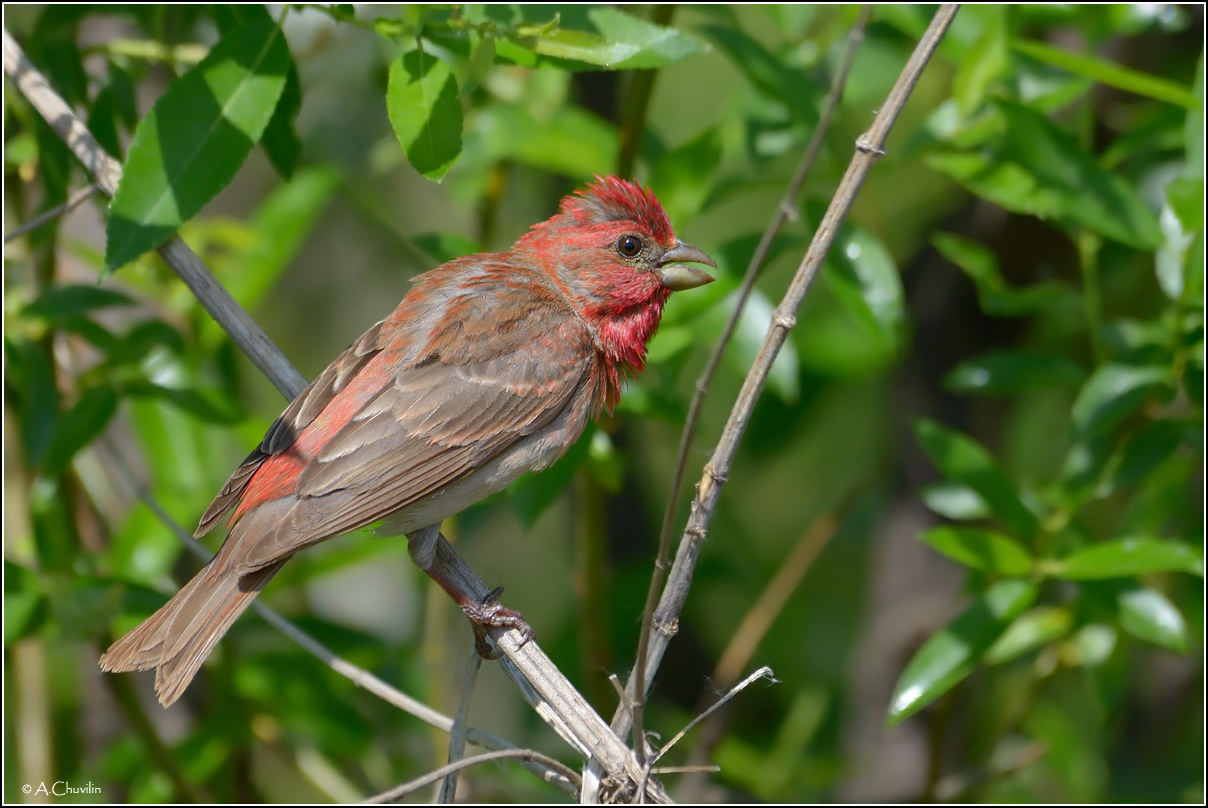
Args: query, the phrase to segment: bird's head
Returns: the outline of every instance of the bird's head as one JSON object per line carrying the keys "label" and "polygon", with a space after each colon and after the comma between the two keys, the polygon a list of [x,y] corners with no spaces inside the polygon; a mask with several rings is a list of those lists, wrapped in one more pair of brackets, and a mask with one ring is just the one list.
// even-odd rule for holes
{"label": "bird's head", "polygon": [[701,263],[716,267],[714,261],[702,251],[677,239],[664,209],[652,192],[618,177],[598,177],[588,187],[562,199],[559,214],[533,227],[514,247],[550,273],[551,279],[576,309],[580,316],[595,328],[601,342],[616,360],[637,371],[644,364],[646,343],[657,328],[662,309],[671,292],[691,289],[714,281],[711,275],[680,262]]}

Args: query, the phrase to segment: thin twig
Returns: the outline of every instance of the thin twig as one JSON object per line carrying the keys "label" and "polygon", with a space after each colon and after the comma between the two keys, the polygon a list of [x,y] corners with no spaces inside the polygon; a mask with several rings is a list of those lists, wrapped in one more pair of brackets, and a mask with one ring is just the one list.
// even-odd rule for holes
{"label": "thin twig", "polygon": [[677,743],[698,724],[757,680],[763,678],[775,683],[777,682],[770,667],[764,666],[755,671],[733,687],[715,703],[697,716],[683,728],[670,740],[660,748],[658,752],[650,762],[652,766],[666,754]]}
{"label": "thin twig", "polygon": [[[774,682],[778,681],[771,668],[764,666],[734,686],[708,709],[704,711],[693,719],[671,739],[646,763],[646,775],[655,773],[654,765],[665,755],[688,733],[695,727],[733,698],[745,690],[758,679],[766,679]],[[645,779],[639,785],[638,794],[639,802],[645,802],[640,798],[646,795]],[[685,771],[700,772],[709,767],[692,765],[684,767]]]}
{"label": "thin twig", "polygon": [[[588,751],[600,767],[619,780],[637,782],[643,771],[628,749],[533,641],[527,641],[514,629],[490,629],[491,636],[515,666],[504,669],[528,680],[550,709],[578,741],[576,748]],[[287,398],[295,398],[305,386],[305,380],[179,238],[174,236],[159,251],[164,260],[182,278],[214,318]],[[3,57],[5,72],[31,104],[65,142],[106,193],[113,194],[121,177],[121,166],[103,150],[79,120],[26,57],[6,29],[3,34]],[[441,575],[475,597],[482,598],[490,591],[442,537],[438,542],[435,564]],[[665,801],[665,793],[653,782],[651,788],[653,798]]]}
{"label": "thin twig", "polygon": [[[449,740],[448,763],[453,763],[464,758],[468,714],[479,671],[481,670],[482,657],[472,641],[469,648],[469,654],[464,673],[458,708]],[[450,804],[454,802],[459,770],[451,770],[441,782],[436,801],[439,804]]]}
{"label": "thin twig", "polygon": [[4,236],[4,243],[7,244],[19,237],[38,228],[51,221],[72,211],[84,201],[101,190],[96,184],[92,183],[77,190],[63,203],[34,217]]}
{"label": "thin twig", "polygon": [[[796,199],[817,157],[842,94],[856,54],[863,39],[872,6],[865,4],[850,34],[841,66],[832,83],[822,114],[790,183],[750,260],[736,297],[734,308],[696,385],[682,432],[661,528],[657,557],[645,604],[633,678],[638,682],[647,680],[647,654],[656,608],[667,568],[676,513],[694,435],[704,399],[774,241],[785,221],[795,214]],[[640,695],[632,690],[634,705],[632,720],[641,733],[644,691]],[[618,730],[619,709],[614,716],[613,727]],[[639,745],[639,760],[642,753]]]}
{"label": "thin twig", "polygon": [[[689,732],[702,721],[732,699],[740,692],[758,679],[765,678],[773,682],[777,682],[770,667],[764,666],[754,672],[741,682],[732,688],[714,704],[698,715],[677,733],[673,738],[660,748],[647,765],[647,774],[653,774],[653,766],[660,759]],[[645,793],[645,781],[641,781],[638,793],[640,802]],[[696,772],[708,767],[693,766],[685,767]]]}
{"label": "thin twig", "polygon": [[481,763],[513,759],[538,763],[556,771],[578,787],[580,782],[578,773],[557,760],[532,750],[522,749],[515,749],[490,752],[455,762],[366,800],[370,805],[391,802],[413,793],[453,772]]}
{"label": "thin twig", "polygon": [[[775,310],[769,329],[736,401],[711,459],[705,465],[667,584],[654,615],[646,653],[650,663],[640,678],[636,667],[626,689],[633,696],[648,689],[652,675],[676,630],[677,617],[681,612],[707,528],[741,438],[776,357],[796,321],[797,312],[859,190],[877,158],[884,154],[884,142],[923,70],[960,6],[948,3],[939,9],[867,133],[857,139],[855,153],[800,265],[784,297]],[[630,729],[627,713],[618,709],[612,727],[622,735]]]}

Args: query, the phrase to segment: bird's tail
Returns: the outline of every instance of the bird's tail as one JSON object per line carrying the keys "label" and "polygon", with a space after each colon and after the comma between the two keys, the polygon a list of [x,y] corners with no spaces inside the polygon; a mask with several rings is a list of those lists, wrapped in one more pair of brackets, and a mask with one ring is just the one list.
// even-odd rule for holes
{"label": "bird's tail", "polygon": [[229,569],[222,551],[164,606],[110,647],[98,662],[103,670],[117,672],[156,668],[156,693],[161,704],[166,707],[174,703],[189,684],[217,642],[287,560],[283,559],[264,568],[242,575]]}

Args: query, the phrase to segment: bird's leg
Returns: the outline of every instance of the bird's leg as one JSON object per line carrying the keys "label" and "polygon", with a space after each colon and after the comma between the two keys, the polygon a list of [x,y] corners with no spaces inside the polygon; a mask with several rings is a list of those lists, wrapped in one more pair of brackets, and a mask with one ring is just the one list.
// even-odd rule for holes
{"label": "bird's leg", "polygon": [[436,563],[435,553],[437,541],[440,537],[439,525],[432,525],[408,534],[408,548],[413,561],[449,595],[468,617],[474,632],[476,650],[484,659],[496,659],[500,654],[493,650],[487,638],[487,628],[514,628],[522,633],[521,647],[535,635],[518,611],[502,606],[497,599],[504,589],[499,587],[479,598],[445,573],[442,567]]}

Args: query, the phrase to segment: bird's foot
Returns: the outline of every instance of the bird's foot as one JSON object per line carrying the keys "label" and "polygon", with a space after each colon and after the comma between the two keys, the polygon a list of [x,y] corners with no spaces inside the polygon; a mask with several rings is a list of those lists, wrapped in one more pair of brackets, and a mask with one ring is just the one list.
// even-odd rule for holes
{"label": "bird's foot", "polygon": [[488,593],[480,602],[463,603],[461,607],[469,619],[475,636],[475,647],[480,656],[489,660],[497,659],[501,654],[491,646],[488,637],[488,628],[512,628],[521,632],[522,638],[518,647],[522,647],[534,637],[534,632],[518,611],[502,606],[497,600],[504,590],[501,586]]}

